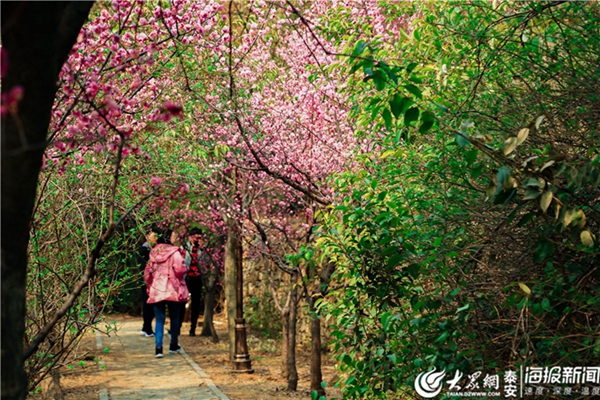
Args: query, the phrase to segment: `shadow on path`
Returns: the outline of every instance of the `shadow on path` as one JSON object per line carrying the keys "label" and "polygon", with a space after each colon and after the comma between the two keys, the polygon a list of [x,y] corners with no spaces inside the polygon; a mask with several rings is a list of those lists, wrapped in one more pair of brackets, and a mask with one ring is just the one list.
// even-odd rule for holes
{"label": "shadow on path", "polygon": [[[154,338],[147,338],[140,334],[141,319],[130,319],[121,317],[116,319],[117,333],[112,333],[108,336],[97,332],[97,347],[101,349],[108,348],[108,353],[103,356],[105,368],[111,377],[106,384],[106,390],[100,391],[100,400],[180,399],[185,400],[229,400],[226,396],[217,388],[205,372],[185,353],[185,348],[182,354],[169,354],[167,348],[163,358],[154,358],[155,346]],[[170,342],[166,334],[165,343]]]}

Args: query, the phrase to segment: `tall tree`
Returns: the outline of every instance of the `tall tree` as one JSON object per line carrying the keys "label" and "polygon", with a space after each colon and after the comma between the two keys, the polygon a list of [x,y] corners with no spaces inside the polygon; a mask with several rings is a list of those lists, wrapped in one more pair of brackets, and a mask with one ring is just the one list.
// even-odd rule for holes
{"label": "tall tree", "polygon": [[13,104],[2,117],[2,182],[1,186],[2,204],[2,233],[1,256],[2,284],[2,399],[24,399],[26,394],[26,383],[23,368],[23,351],[22,341],[24,330],[25,302],[25,289],[30,220],[33,208],[39,171],[41,167],[53,102],[57,88],[56,84],[61,67],[66,59],[91,8],[93,2],[3,2],[1,6],[2,38],[2,102]]}

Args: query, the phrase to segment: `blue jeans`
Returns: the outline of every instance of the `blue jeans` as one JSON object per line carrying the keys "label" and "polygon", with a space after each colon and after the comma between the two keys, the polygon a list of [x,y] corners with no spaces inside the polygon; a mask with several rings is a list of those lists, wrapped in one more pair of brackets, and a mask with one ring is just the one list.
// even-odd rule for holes
{"label": "blue jeans", "polygon": [[163,301],[154,304],[154,309],[156,321],[155,324],[155,339],[156,347],[163,347],[164,326],[166,319],[166,307],[168,307],[170,320],[171,340],[171,345],[174,346],[178,345],[178,338],[180,331],[180,325],[179,321],[180,317],[180,303],[169,301]]}

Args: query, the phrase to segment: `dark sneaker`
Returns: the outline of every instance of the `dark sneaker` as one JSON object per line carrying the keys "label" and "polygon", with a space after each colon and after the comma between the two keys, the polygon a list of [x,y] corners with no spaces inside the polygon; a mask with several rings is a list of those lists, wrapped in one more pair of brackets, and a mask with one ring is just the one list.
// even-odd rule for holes
{"label": "dark sneaker", "polygon": [[161,347],[156,347],[155,352],[155,357],[158,358],[162,358],[163,356],[163,348]]}
{"label": "dark sneaker", "polygon": [[140,334],[145,336],[146,337],[154,337],[154,333],[152,332],[147,332],[143,330],[142,331],[141,329]]}
{"label": "dark sneaker", "polygon": [[181,352],[181,347],[178,345],[173,345],[171,344],[169,348],[169,353],[176,354]]}

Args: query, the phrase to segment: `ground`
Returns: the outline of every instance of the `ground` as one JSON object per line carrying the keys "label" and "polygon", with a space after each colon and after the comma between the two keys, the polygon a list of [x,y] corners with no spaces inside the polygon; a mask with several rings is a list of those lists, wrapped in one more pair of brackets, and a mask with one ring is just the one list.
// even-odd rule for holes
{"label": "ground", "polygon": [[[308,349],[299,348],[297,352],[297,363],[299,378],[298,392],[286,392],[286,379],[281,378],[281,370],[280,343],[274,340],[261,337],[259,333],[251,331],[248,334],[248,345],[254,371],[253,375],[234,373],[228,360],[228,342],[225,315],[216,315],[215,326],[221,342],[217,344],[212,343],[210,338],[188,336],[189,323],[184,323],[179,342],[192,359],[208,374],[218,388],[232,400],[268,399],[273,400],[298,399],[311,399],[309,388],[310,378],[309,366],[310,356]],[[125,377],[111,375],[110,369],[102,369],[99,361],[110,363],[114,358],[127,356],[116,351],[106,354],[101,350],[96,349],[95,335],[88,335],[77,348],[78,357],[89,359],[82,364],[78,363],[60,369],[60,383],[65,392],[65,400],[98,400],[98,392],[109,380],[113,383]],[[334,367],[334,363],[327,355],[323,355],[323,378],[328,384],[328,398],[341,397],[339,392],[331,387],[337,376]],[[141,318],[124,316],[108,317],[108,321],[112,318],[139,318],[141,328]],[[32,399],[40,396],[31,396]],[[186,363],[182,357],[181,362]],[[152,353],[147,357],[153,357]]]}

